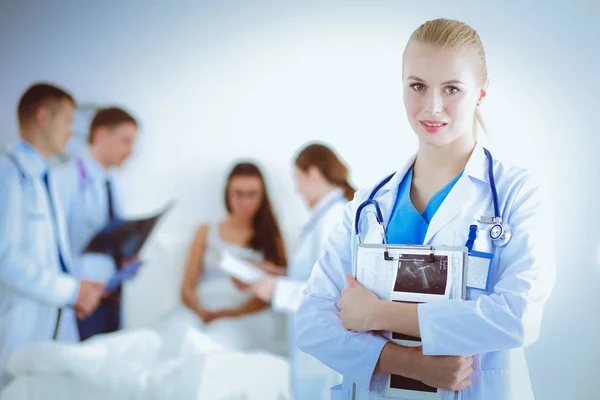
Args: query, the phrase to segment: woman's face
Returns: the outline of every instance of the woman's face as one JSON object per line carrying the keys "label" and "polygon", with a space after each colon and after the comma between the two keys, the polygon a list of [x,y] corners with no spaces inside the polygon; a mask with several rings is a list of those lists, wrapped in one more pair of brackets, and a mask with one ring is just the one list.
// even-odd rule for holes
{"label": "woman's face", "polygon": [[485,87],[480,82],[478,74],[478,63],[475,50],[456,50],[441,48],[415,42],[410,42],[404,54],[403,63],[403,94],[405,107],[408,119],[421,144],[444,146],[465,135],[472,136],[474,114],[477,106],[486,93]]}
{"label": "woman's face", "polygon": [[262,180],[257,176],[234,176],[230,181],[228,193],[228,199],[231,211],[231,213],[244,218],[253,218],[260,208],[263,200],[263,187]]}

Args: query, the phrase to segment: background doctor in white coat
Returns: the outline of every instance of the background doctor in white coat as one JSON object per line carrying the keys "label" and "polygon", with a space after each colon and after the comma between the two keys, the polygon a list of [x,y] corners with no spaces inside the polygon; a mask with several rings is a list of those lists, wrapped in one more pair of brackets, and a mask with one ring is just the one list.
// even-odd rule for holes
{"label": "background doctor in white coat", "polygon": [[[348,169],[331,149],[321,144],[310,144],[301,150],[295,160],[295,172],[298,190],[311,208],[311,215],[301,232],[296,249],[288,267],[288,276],[268,276],[250,287],[258,297],[270,302],[275,310],[289,314],[288,326],[291,392],[294,400],[311,399],[322,399],[329,397],[329,388],[341,381],[341,376],[313,357],[299,350],[295,341],[295,313],[301,303],[304,291],[312,269],[320,255],[326,238],[336,225],[341,222],[345,205],[353,196],[355,191],[348,181]],[[262,268],[277,274],[283,267],[264,264]]]}
{"label": "background doctor in white coat", "polygon": [[78,337],[74,311],[80,316],[89,315],[98,305],[104,284],[87,280],[77,280],[70,272],[70,249],[65,227],[63,214],[47,163],[49,157],[63,152],[71,135],[71,124],[75,103],[71,95],[51,84],[35,84],[25,91],[18,105],[20,138],[0,160],[0,391],[11,380],[4,368],[11,354],[19,347],[41,340],[51,340],[56,333],[56,340],[77,341]]}
{"label": "background doctor in white coat", "polygon": [[[533,400],[524,348],[538,339],[544,306],[553,288],[555,278],[552,219],[538,185],[526,170],[488,159],[474,136],[474,125],[482,120],[477,110],[487,91],[487,71],[483,47],[476,31],[461,22],[444,19],[426,22],[411,36],[403,57],[404,101],[408,119],[419,140],[417,156],[409,161],[373,196],[381,207],[388,240],[393,236],[416,237],[417,220],[426,220],[427,209],[443,191],[445,197],[422,231],[422,236],[412,244],[466,245],[470,224],[479,225],[473,249],[494,254],[488,290],[467,289],[467,301],[451,300],[417,304],[383,302],[351,277],[358,241],[353,229],[358,206],[369,198],[373,188],[358,192],[345,211],[343,222],[327,240],[324,253],[313,270],[305,298],[297,314],[298,345],[344,375],[344,385],[331,393],[347,399],[353,381],[361,392],[377,388],[388,374],[400,375],[439,388],[459,391],[462,399]],[[478,223],[477,216],[494,216],[491,186],[487,171],[491,161],[496,184],[500,216],[512,227],[513,239],[504,247],[494,246],[489,235],[490,224]],[[382,231],[369,205],[359,220],[362,242],[382,244]],[[422,348],[400,347],[374,332],[381,329],[422,338]],[[397,221],[393,218],[400,200],[409,205]]]}

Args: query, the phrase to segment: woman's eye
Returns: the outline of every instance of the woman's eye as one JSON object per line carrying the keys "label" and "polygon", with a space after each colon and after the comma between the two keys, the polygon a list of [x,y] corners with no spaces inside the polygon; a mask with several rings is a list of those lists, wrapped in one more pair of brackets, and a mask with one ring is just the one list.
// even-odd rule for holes
{"label": "woman's eye", "polygon": [[410,86],[416,91],[423,91],[425,88],[425,86],[421,84],[417,83],[413,84]]}
{"label": "woman's eye", "polygon": [[455,87],[449,86],[444,89],[444,91],[446,94],[453,95],[459,92],[459,89]]}

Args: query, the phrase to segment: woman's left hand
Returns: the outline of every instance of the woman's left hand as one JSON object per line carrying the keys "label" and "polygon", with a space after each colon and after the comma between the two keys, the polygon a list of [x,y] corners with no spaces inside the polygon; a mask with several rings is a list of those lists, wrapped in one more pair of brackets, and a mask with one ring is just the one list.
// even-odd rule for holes
{"label": "woman's left hand", "polygon": [[340,310],[339,314],[343,325],[345,329],[359,332],[364,332],[373,330],[372,323],[373,325],[374,310],[379,300],[376,295],[361,285],[349,272],[346,277],[348,282],[349,287],[342,290],[342,297],[337,304]]}

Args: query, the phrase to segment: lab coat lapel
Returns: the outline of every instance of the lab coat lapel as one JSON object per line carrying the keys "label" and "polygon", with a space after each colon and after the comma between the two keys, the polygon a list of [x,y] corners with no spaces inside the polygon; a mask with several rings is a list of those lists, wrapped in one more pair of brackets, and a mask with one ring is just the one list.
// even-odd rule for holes
{"label": "lab coat lapel", "polygon": [[[429,244],[433,237],[446,225],[461,211],[470,205],[470,201],[473,197],[476,189],[471,181],[470,177],[463,174],[452,189],[435,214],[430,223],[425,238],[424,243]],[[464,228],[467,229],[468,225]]]}
{"label": "lab coat lapel", "polygon": [[60,250],[62,258],[68,271],[71,271],[71,258],[70,243],[68,239],[68,236],[64,211],[62,208],[62,203],[60,200],[58,191],[56,190],[56,186],[54,182],[54,175],[50,172],[50,188],[55,216],[56,216],[56,226],[58,230],[56,239]]}
{"label": "lab coat lapel", "polygon": [[385,185],[382,188],[375,197],[379,204],[382,214],[384,223],[386,230],[397,198],[399,186],[408,170],[414,163],[416,156],[416,154],[410,158],[402,168],[397,171],[392,179]]}
{"label": "lab coat lapel", "polygon": [[[425,239],[424,243],[429,244],[435,235],[455,217],[460,212],[468,207],[472,207],[473,199],[477,189],[473,180],[477,180],[490,184],[486,173],[487,159],[481,145],[477,144],[475,147],[462,175],[450,192],[435,214],[430,223]],[[458,227],[458,229],[468,229],[468,224],[464,227]]]}

